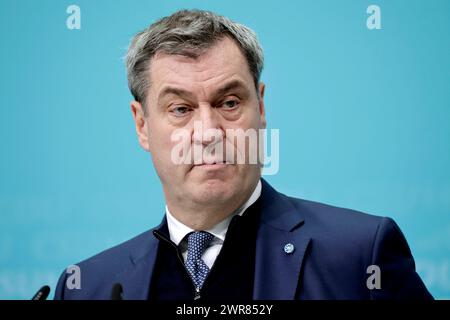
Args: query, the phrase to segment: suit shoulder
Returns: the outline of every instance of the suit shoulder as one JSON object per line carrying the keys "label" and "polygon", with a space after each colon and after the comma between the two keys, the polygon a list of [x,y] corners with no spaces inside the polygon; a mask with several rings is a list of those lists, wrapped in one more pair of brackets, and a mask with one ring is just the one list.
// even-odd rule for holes
{"label": "suit shoulder", "polygon": [[140,234],[124,242],[103,251],[76,264],[79,266],[85,268],[93,267],[97,269],[105,265],[109,268],[112,266],[119,267],[123,264],[128,264],[131,256],[139,256],[145,254],[145,249],[150,247],[150,243],[154,237],[152,233],[154,229],[151,229]]}
{"label": "suit shoulder", "polygon": [[305,219],[305,225],[313,230],[322,234],[326,234],[330,237],[334,236],[347,241],[363,239],[372,242],[382,222],[387,220],[392,221],[392,219],[381,216],[366,213],[351,209],[339,207],[323,203],[307,200],[292,197],[288,197],[291,202]]}
{"label": "suit shoulder", "polygon": [[131,239],[95,255],[76,264],[79,269],[81,284],[80,290],[68,290],[65,285],[68,278],[68,270],[64,271],[59,279],[55,294],[55,299],[77,300],[94,299],[109,299],[110,292],[115,279],[133,265],[135,261],[142,258],[155,247],[151,245],[157,240],[152,234],[153,228]]}

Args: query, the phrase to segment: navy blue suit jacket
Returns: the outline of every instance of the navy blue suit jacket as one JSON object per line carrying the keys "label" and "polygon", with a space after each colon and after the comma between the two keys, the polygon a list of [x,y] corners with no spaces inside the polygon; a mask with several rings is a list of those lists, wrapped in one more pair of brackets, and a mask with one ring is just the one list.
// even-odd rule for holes
{"label": "navy blue suit jacket", "polygon": [[[253,298],[259,299],[433,299],[415,270],[415,264],[407,243],[400,229],[392,219],[370,215],[350,210],[290,197],[277,192],[266,181],[262,180],[261,207],[261,219],[257,234]],[[158,240],[153,234],[152,229],[124,243],[103,252],[78,264],[81,272],[81,289],[69,289],[65,283],[70,274],[63,273],[56,288],[55,299],[110,299],[112,286],[119,282],[123,287],[123,299],[147,299],[158,248]],[[380,268],[381,288],[369,290],[367,280],[371,274],[367,273],[367,268],[373,264]],[[293,244],[294,252],[286,253],[284,249],[286,244]]]}

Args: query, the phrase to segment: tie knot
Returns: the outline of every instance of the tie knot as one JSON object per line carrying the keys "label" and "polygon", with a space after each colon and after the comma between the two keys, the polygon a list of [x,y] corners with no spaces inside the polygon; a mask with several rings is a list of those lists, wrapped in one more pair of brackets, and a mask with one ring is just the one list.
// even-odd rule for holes
{"label": "tie knot", "polygon": [[196,259],[194,260],[200,259],[210,242],[214,237],[213,235],[207,232],[203,231],[198,231],[196,232],[191,232],[188,236],[188,259],[191,258]]}

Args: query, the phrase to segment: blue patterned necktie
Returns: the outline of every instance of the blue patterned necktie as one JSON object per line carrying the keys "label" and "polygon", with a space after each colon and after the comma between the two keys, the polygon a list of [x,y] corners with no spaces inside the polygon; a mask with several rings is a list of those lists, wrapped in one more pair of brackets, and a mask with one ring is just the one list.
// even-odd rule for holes
{"label": "blue patterned necktie", "polygon": [[202,287],[204,282],[210,270],[201,257],[208,246],[210,242],[214,237],[213,235],[207,232],[203,231],[196,232],[191,232],[188,236],[188,244],[187,259],[185,264],[188,272],[198,292]]}

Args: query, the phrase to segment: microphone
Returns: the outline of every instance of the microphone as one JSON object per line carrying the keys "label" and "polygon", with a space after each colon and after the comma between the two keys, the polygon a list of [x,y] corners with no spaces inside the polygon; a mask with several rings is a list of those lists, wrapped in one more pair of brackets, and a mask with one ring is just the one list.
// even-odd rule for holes
{"label": "microphone", "polygon": [[115,283],[112,288],[111,295],[111,300],[123,300],[122,294],[123,290],[122,285],[119,283]]}
{"label": "microphone", "polygon": [[44,285],[46,286],[41,287],[32,298],[31,300],[46,300],[50,292],[50,288],[48,285]]}

